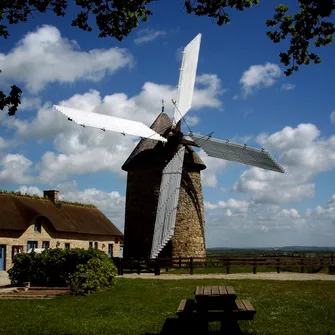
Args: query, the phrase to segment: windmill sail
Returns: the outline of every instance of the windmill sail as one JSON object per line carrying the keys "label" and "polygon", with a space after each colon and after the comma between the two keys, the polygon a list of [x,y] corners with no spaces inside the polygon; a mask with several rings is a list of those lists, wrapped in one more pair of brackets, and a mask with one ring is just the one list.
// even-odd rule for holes
{"label": "windmill sail", "polygon": [[174,113],[174,125],[176,125],[184,115],[188,112],[192,105],[193,96],[196,74],[199,54],[201,38],[201,34],[198,34],[185,48],[183,52],[182,65],[181,65],[179,81],[176,102]]}
{"label": "windmill sail", "polygon": [[228,141],[224,141],[216,139],[210,137],[192,133],[188,135],[206,152],[209,156],[253,166],[261,168],[278,172],[284,173],[285,171],[272,157],[268,152],[263,149],[261,150],[233,143]]}
{"label": "windmill sail", "polygon": [[163,170],[162,179],[161,183],[156,216],[153,239],[151,253],[151,258],[156,258],[160,252],[174,234],[174,230],[178,203],[182,172],[185,150],[184,145],[175,155]]}
{"label": "windmill sail", "polygon": [[137,136],[147,138],[164,142],[167,142],[167,139],[163,137],[142,123],[140,122],[124,119],[107,115],[95,113],[86,112],[75,109],[72,108],[54,105],[54,109],[55,109],[63,114],[73,121],[83,126],[87,126],[97,128],[105,131],[105,130],[117,132],[125,135],[125,134]]}

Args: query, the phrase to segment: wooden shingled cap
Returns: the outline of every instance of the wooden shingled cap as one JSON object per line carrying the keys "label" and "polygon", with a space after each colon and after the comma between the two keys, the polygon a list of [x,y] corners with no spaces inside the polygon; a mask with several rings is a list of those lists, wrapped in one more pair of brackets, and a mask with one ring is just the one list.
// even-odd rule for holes
{"label": "wooden shingled cap", "polygon": [[[128,158],[125,162],[122,167],[123,170],[128,171],[132,169],[135,169],[139,166],[153,166],[151,165],[164,167],[173,156],[176,151],[176,146],[169,142],[164,144],[160,141],[153,140],[145,138],[142,138]],[[160,113],[150,128],[152,129],[161,135],[167,138],[173,124],[169,116],[165,113]],[[185,144],[185,149],[184,166],[190,166],[195,168],[198,170],[202,170],[206,168],[206,166],[194,150],[189,146]],[[179,144],[177,148],[178,149],[182,146]]]}

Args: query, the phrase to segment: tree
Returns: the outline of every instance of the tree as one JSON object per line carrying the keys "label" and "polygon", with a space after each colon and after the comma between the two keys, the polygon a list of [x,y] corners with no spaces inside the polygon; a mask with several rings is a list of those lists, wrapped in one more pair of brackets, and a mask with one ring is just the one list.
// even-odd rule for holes
{"label": "tree", "polygon": [[[287,68],[285,72],[287,76],[292,75],[293,71],[298,71],[300,65],[318,64],[322,61],[317,54],[309,51],[313,43],[315,47],[326,46],[333,41],[335,30],[334,24],[329,20],[335,7],[335,0],[297,0],[301,11],[292,15],[288,15],[289,9],[286,5],[277,5],[273,18],[265,21],[270,30],[265,33],[275,44],[290,37],[289,50],[280,53],[280,60]],[[75,3],[80,11],[72,21],[73,26],[89,32],[93,30],[89,22],[90,17],[94,17],[99,32],[98,37],[113,37],[120,41],[125,37],[142,22],[146,22],[153,13],[147,8],[150,4],[160,0],[76,0]],[[0,0],[0,37],[9,38],[8,25],[16,24],[27,21],[34,12],[44,13],[50,11],[59,16],[65,16],[68,0]],[[260,3],[260,0],[183,0],[185,8],[187,13],[199,16],[207,16],[213,18],[219,26],[230,23],[229,15],[227,10],[232,9],[242,11]],[[8,95],[0,91],[0,110],[8,107],[8,115],[14,115],[19,107],[22,90],[13,84]]]}

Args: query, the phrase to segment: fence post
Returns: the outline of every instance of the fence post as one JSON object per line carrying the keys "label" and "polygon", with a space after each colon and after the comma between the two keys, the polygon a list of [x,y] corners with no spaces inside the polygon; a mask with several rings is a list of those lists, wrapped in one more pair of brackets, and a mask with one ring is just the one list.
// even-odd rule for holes
{"label": "fence post", "polygon": [[181,256],[179,256],[179,269],[181,269],[182,261]]}
{"label": "fence post", "polygon": [[226,267],[226,274],[229,274],[230,272],[230,268],[229,257],[227,258]]}
{"label": "fence post", "polygon": [[277,258],[277,273],[280,273],[280,258]]}
{"label": "fence post", "polygon": [[141,267],[140,258],[138,258],[138,265],[137,272],[139,276],[141,272]]}
{"label": "fence post", "polygon": [[304,258],[301,258],[301,273],[305,272],[304,271]]}
{"label": "fence post", "polygon": [[155,275],[160,275],[160,267],[159,260],[158,256],[155,260]]}
{"label": "fence post", "polygon": [[254,259],[254,263],[255,261],[253,269],[253,274],[256,274],[257,272],[256,267],[257,269],[257,259]]}
{"label": "fence post", "polygon": [[130,261],[130,273],[133,273],[133,258],[131,258]]}
{"label": "fence post", "polygon": [[191,257],[190,260],[190,275],[193,275],[193,257]]}
{"label": "fence post", "polygon": [[331,263],[334,264],[334,255],[335,254],[331,253]]}

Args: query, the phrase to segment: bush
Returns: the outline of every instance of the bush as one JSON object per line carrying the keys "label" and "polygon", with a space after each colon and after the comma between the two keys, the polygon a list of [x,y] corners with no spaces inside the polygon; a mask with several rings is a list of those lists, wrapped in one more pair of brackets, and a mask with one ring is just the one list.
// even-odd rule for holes
{"label": "bush", "polygon": [[14,284],[20,285],[24,282],[32,282],[36,285],[40,285],[44,281],[43,276],[43,271],[40,265],[41,265],[43,256],[34,252],[29,254],[27,253],[23,253],[17,254],[14,260],[14,265],[8,272],[11,283]]}
{"label": "bush", "polygon": [[111,260],[107,258],[107,259],[92,258],[85,264],[79,264],[76,271],[69,276],[69,280],[67,282],[73,295],[83,295],[91,293],[111,287],[115,282],[115,278],[117,274],[117,269]]}
{"label": "bush", "polygon": [[94,258],[103,261],[107,261],[113,264],[106,254],[102,251],[91,248],[87,250],[81,249],[74,249],[66,250],[57,248],[55,249],[46,249],[40,255],[34,252],[17,254],[13,261],[13,267],[8,272],[12,284],[21,285],[23,282],[30,281],[33,286],[55,286],[59,287],[63,286],[67,286],[67,281],[70,275],[76,272],[79,265],[84,265]]}

